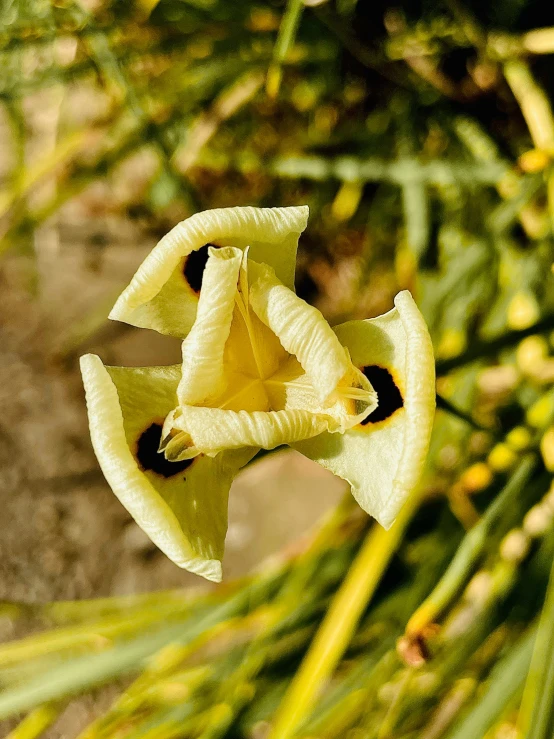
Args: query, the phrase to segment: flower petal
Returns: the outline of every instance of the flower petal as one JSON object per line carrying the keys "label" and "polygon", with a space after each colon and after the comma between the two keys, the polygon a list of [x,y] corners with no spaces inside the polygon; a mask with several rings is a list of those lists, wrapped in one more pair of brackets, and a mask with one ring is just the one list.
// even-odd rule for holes
{"label": "flower petal", "polygon": [[225,346],[229,336],[237,291],[237,286],[243,253],[239,248],[225,247],[218,250],[211,248],[204,273],[202,290],[198,305],[195,323],[182,344],[183,363],[182,374],[177,393],[180,404],[200,404],[219,395],[225,390],[224,359]]}
{"label": "flower petal", "polygon": [[225,449],[237,449],[243,447],[260,447],[266,449],[271,449],[282,444],[286,444],[317,435],[328,429],[336,428],[337,424],[332,417],[325,415],[318,415],[306,410],[256,411],[250,412],[244,410],[236,411],[212,408],[189,406],[182,406],[173,423],[175,428],[186,432],[190,435],[193,448],[205,454],[214,455]]}
{"label": "flower petal", "polygon": [[417,484],[423,469],[433,423],[435,403],[435,376],[433,350],[426,324],[408,291],[396,295],[395,309],[375,319],[349,322],[335,328],[338,338],[350,351],[353,363],[364,370],[378,394],[378,408],[360,425],[342,435],[327,434],[293,445],[296,449],[349,482],[354,496],[361,507],[387,528],[391,526],[404,501]]}
{"label": "flower petal", "polygon": [[243,303],[240,310],[237,305],[233,318],[229,339],[225,348],[225,364],[230,370],[250,376],[268,377],[275,373],[288,356],[275,334],[261,321],[253,310]]}
{"label": "flower petal", "polygon": [[249,300],[256,314],[276,334],[286,351],[296,356],[312,383],[315,392],[320,401],[326,401],[344,376],[350,372],[351,366],[348,356],[337,337],[320,312],[300,298],[280,281],[273,270],[265,265],[251,263],[249,266],[251,277]]}
{"label": "flower petal", "polygon": [[228,493],[233,477],[256,452],[252,449],[225,453],[214,459],[203,457],[176,463],[170,462],[157,452],[164,418],[177,402],[176,393],[180,375],[180,366],[145,368],[106,368],[96,355],[87,355],[81,358],[81,367],[86,393],[92,443],[106,479],[119,499],[156,545],[179,566],[214,581],[221,580],[221,561],[227,525],[227,505]]}
{"label": "flower petal", "polygon": [[196,214],[174,227],[158,244],[146,258],[110,313],[110,318],[182,338],[187,335],[194,322],[203,267],[207,256],[207,245],[234,246],[243,249],[249,246],[252,259],[272,265],[281,280],[293,290],[296,253],[299,235],[305,229],[308,216],[308,206],[301,207],[271,208],[242,207],[210,210]]}

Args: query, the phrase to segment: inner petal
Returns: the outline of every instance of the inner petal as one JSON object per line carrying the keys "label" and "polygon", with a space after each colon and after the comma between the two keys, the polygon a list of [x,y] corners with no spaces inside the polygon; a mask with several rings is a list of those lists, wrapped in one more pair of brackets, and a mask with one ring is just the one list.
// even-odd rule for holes
{"label": "inner petal", "polygon": [[255,312],[265,325],[272,330],[289,354],[295,355],[311,380],[315,392],[321,402],[325,402],[333,392],[339,383],[351,370],[352,366],[348,354],[318,309],[309,305],[281,283],[273,271],[266,265],[251,263],[250,270],[253,279],[250,289],[250,302]]}
{"label": "inner petal", "polygon": [[269,411],[271,407],[264,382],[259,378],[247,376],[240,373],[232,373],[229,378],[229,382],[225,393],[217,399],[217,407],[227,410],[237,411],[242,410],[251,411]]}
{"label": "inner petal", "polygon": [[225,347],[229,337],[239,274],[243,254],[238,248],[226,247],[216,250],[210,247],[208,260],[204,271],[203,284],[194,325],[182,345],[183,362],[181,379],[178,389],[179,404],[199,404],[210,400],[224,391],[226,382],[224,360]]}
{"label": "inner petal", "polygon": [[247,376],[257,378],[262,380],[274,374],[278,369],[290,356],[282,346],[279,340],[271,330],[263,324],[253,310],[244,311],[235,304],[229,337],[225,347],[224,362],[227,366]]}
{"label": "inner petal", "polygon": [[177,427],[190,435],[190,444],[196,452],[214,456],[225,449],[252,447],[271,449],[282,444],[292,443],[299,440],[313,437],[327,430],[335,430],[336,424],[331,416],[315,414],[307,410],[285,410],[266,412],[257,411],[249,412],[242,410],[238,411],[192,406],[184,406],[180,415],[175,421]]}

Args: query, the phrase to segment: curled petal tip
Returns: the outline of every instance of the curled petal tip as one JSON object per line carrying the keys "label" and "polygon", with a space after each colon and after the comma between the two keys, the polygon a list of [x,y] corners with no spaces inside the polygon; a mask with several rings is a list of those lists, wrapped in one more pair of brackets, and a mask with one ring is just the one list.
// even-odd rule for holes
{"label": "curled petal tip", "polygon": [[[184,339],[194,323],[203,268],[209,247],[236,247],[242,250],[249,246],[251,259],[271,265],[284,284],[293,289],[298,238],[307,225],[309,210],[307,206],[275,208],[256,208],[248,206],[210,210],[198,213],[178,224],[163,238],[146,258],[127,287],[120,296],[110,314],[110,318]],[[193,256],[203,251],[207,252],[201,260],[194,260]],[[194,267],[191,276],[188,267]]]}
{"label": "curled petal tip", "polygon": [[98,356],[90,354],[81,358],[81,367],[86,394],[91,440],[101,467],[111,488],[139,525],[165,554],[179,566],[215,581],[221,579],[221,560],[227,525],[227,497],[233,478],[242,466],[255,454],[255,450],[227,453],[214,460],[204,457],[169,463],[158,450],[162,434],[163,418],[174,408],[181,367],[123,368],[105,367]]}
{"label": "curled petal tip", "polygon": [[365,369],[377,392],[379,402],[376,410],[368,416],[360,426],[352,428],[340,437],[328,434],[294,445],[298,450],[349,482],[354,496],[362,508],[387,529],[391,526],[402,504],[415,488],[421,476],[429,445],[435,409],[435,382],[433,348],[425,322],[409,292],[404,290],[395,297],[395,309],[374,319],[349,322],[335,328],[338,337],[348,348],[355,366]]}

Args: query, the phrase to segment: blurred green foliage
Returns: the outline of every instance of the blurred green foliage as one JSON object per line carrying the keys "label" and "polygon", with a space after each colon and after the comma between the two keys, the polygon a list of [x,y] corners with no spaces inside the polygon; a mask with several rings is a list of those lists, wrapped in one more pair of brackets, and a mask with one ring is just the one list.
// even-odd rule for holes
{"label": "blurred green foliage", "polygon": [[[29,739],[45,731],[73,696],[122,678],[122,696],[81,737],[327,737],[416,739],[551,738],[554,731],[554,582],[547,588],[554,550],[554,278],[554,137],[553,98],[554,8],[529,0],[367,3],[345,0],[307,4],[186,0],[86,3],[5,0],[0,7],[0,100],[8,128],[0,203],[1,248],[29,252],[34,230],[87,191],[96,181],[118,183],[124,163],[136,159],[140,174],[132,188],[114,190],[110,210],[158,233],[200,208],[240,204],[310,204],[312,217],[301,251],[300,294],[318,301],[332,319],[364,316],[386,309],[398,287],[413,290],[432,330],[437,356],[439,408],[426,477],[419,493],[390,532],[377,531],[353,505],[345,501],[302,547],[250,577],[200,597],[174,592],[95,602],[2,606],[6,618],[39,620],[48,629],[0,648],[0,717],[31,711],[10,736]],[[30,157],[29,109],[43,105],[55,108],[55,143]],[[52,186],[37,199],[35,189],[47,180]]]}

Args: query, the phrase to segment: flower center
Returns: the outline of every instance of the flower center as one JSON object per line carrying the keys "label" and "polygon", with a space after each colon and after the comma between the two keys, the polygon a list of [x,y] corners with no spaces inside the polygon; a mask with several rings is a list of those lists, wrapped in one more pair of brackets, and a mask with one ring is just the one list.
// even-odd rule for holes
{"label": "flower center", "polygon": [[235,306],[230,335],[225,348],[226,364],[232,368],[226,393],[218,405],[222,409],[235,410],[260,411],[279,410],[285,407],[283,395],[284,386],[287,380],[292,381],[303,374],[303,369],[296,359],[285,351],[275,335],[258,317],[252,310],[245,299],[242,292],[238,289],[235,301]]}
{"label": "flower center", "polygon": [[[300,404],[307,398],[313,396],[313,389],[301,365],[296,357],[286,352],[276,335],[262,322],[244,300],[241,292],[237,291],[236,304],[231,331],[226,348],[227,359],[236,371],[231,376],[224,398],[217,404],[220,409],[255,411],[279,411],[291,406],[291,401]],[[355,412],[352,402],[367,403],[371,395],[366,389],[348,386],[336,388],[337,399],[352,406],[351,412]]]}
{"label": "flower center", "polygon": [[319,312],[302,301],[261,264],[247,262],[247,256],[234,247],[209,250],[195,324],[183,344],[183,368],[178,390],[179,405],[166,416],[160,447],[170,461],[178,461],[200,453],[213,455],[224,449],[248,446],[268,448],[317,435],[327,430],[344,432],[363,419],[376,405],[375,393],[362,373],[351,365],[348,353]]}

